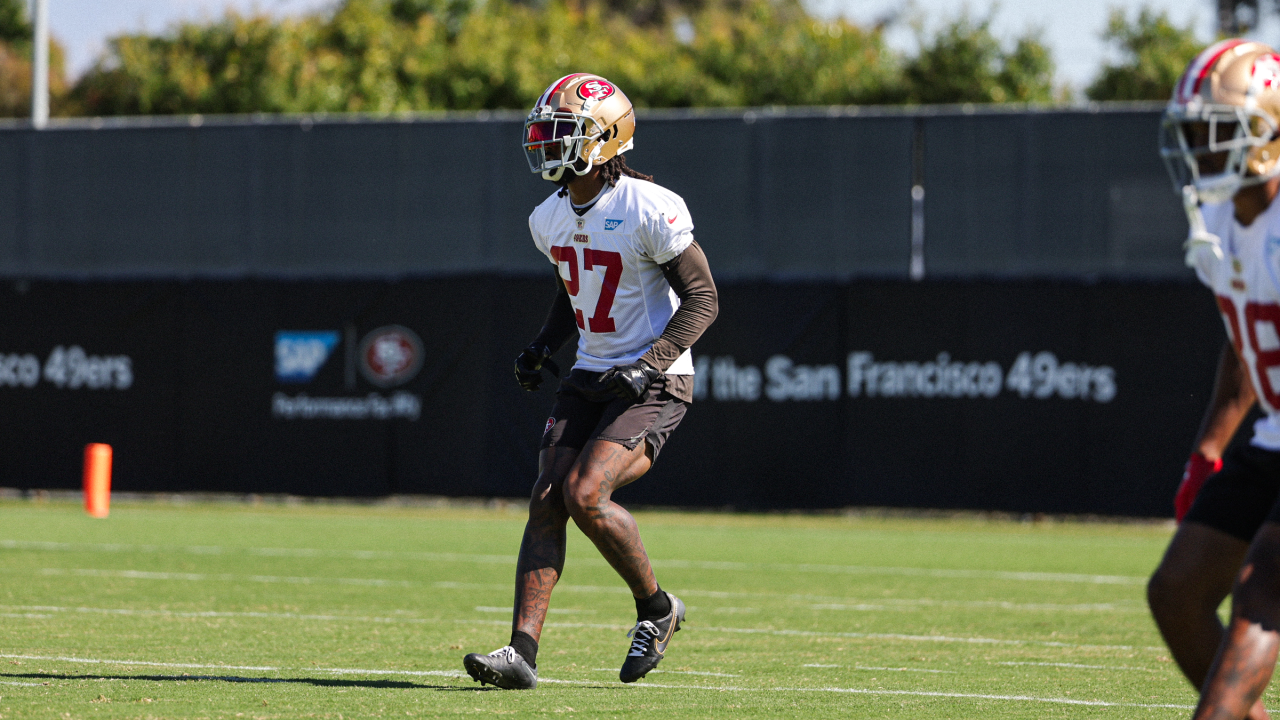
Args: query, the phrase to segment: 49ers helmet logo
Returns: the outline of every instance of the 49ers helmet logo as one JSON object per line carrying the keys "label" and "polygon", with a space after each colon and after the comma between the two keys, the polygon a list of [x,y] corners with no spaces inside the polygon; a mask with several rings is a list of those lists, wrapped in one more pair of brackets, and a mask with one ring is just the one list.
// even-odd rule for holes
{"label": "49ers helmet logo", "polygon": [[603,80],[592,80],[583,83],[577,88],[577,93],[582,99],[600,101],[609,97],[614,94],[615,88],[609,83]]}
{"label": "49ers helmet logo", "polygon": [[1280,56],[1274,53],[1270,53],[1261,56],[1254,61],[1252,80],[1255,92],[1259,92],[1280,89]]}
{"label": "49ers helmet logo", "polygon": [[360,372],[367,380],[377,386],[386,388],[403,384],[414,378],[422,367],[424,351],[422,342],[414,332],[402,326],[390,325],[375,329],[365,337],[359,346]]}

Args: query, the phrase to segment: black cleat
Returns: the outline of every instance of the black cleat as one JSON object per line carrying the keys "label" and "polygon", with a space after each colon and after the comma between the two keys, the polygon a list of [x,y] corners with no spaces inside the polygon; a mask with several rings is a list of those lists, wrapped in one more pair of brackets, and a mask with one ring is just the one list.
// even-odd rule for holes
{"label": "black cleat", "polygon": [[464,656],[464,667],[473,680],[480,682],[482,686],[487,683],[505,689],[533,689],[537,687],[537,672],[535,667],[531,667],[513,647],[506,646],[486,655],[472,653]]}
{"label": "black cleat", "polygon": [[628,634],[632,641],[629,652],[620,671],[620,680],[624,683],[634,682],[644,677],[657,666],[662,659],[672,637],[680,628],[680,623],[684,621],[685,605],[675,596],[667,592],[671,605],[671,613],[657,621],[641,620]]}

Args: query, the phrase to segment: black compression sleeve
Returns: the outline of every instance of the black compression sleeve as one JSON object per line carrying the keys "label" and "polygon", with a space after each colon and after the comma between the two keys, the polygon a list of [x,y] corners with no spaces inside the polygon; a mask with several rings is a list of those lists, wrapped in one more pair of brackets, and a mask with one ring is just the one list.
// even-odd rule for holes
{"label": "black compression sleeve", "polygon": [[534,341],[534,345],[545,345],[553,353],[559,350],[577,331],[575,315],[569,295],[557,270],[556,278],[557,292],[547,316],[543,327]]}
{"label": "black compression sleeve", "polygon": [[641,359],[653,367],[664,372],[699,338],[712,323],[718,314],[718,296],[705,255],[695,240],[683,253],[661,267],[665,277],[682,302],[657,340]]}

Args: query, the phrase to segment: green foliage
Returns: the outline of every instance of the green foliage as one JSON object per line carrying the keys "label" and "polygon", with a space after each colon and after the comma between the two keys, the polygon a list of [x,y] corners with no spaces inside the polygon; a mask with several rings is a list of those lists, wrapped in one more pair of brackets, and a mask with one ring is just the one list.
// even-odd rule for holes
{"label": "green foliage", "polygon": [[885,45],[880,28],[865,29],[843,20],[817,20],[795,0],[692,0],[646,5],[647,0],[346,0],[331,13],[278,20],[230,13],[215,22],[183,24],[160,36],[130,35],[113,38],[107,56],[76,85],[71,112],[84,114],[360,112],[387,113],[448,109],[527,108],[553,78],[585,69],[615,80],[639,107],[859,104],[903,102],[972,102],[1051,100],[1052,61],[1035,36],[1019,38],[1011,51],[1004,50],[988,29],[988,20],[952,22],[909,63]]}
{"label": "green foliage", "polygon": [[[32,68],[33,28],[27,15],[26,0],[0,0],[0,117],[24,117],[30,115],[30,103],[32,88]],[[62,102],[67,89],[64,74],[64,51],[55,38],[50,41],[50,94],[55,111],[65,111]]]}
{"label": "green foliage", "polygon": [[25,0],[0,0],[0,42],[15,44],[20,43],[30,43],[33,31],[27,16]]}
{"label": "green foliage", "polygon": [[1095,100],[1165,100],[1170,97],[1174,85],[1188,64],[1205,45],[1196,38],[1193,26],[1179,27],[1172,23],[1167,13],[1143,6],[1131,22],[1122,9],[1112,10],[1104,39],[1118,47],[1124,55],[1120,64],[1107,64],[1086,91],[1088,97]]}
{"label": "green foliage", "polygon": [[1005,51],[990,31],[990,16],[976,22],[964,14],[940,30],[930,44],[920,37],[922,49],[904,68],[907,98],[910,102],[929,103],[1049,102],[1053,99],[1053,62],[1048,51],[1034,33],[1018,38],[1012,51]]}

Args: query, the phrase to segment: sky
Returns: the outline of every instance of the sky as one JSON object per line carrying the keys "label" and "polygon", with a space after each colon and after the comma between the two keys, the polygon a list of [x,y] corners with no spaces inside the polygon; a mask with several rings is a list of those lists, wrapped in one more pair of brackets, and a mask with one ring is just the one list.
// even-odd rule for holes
{"label": "sky", "polygon": [[[993,28],[998,38],[1015,38],[1030,29],[1039,29],[1056,60],[1058,81],[1082,90],[1109,56],[1109,50],[1099,37],[1106,24],[1109,8],[1120,7],[1132,14],[1144,4],[1167,11],[1180,26],[1194,22],[1199,35],[1206,41],[1213,35],[1214,0],[1004,0],[995,7]],[[331,8],[337,0],[49,0],[52,32],[67,48],[69,75],[75,77],[91,66],[103,49],[108,36],[142,30],[157,32],[178,21],[219,17],[228,6],[243,12],[258,10],[280,15]],[[804,0],[813,12],[825,16],[841,15],[857,23],[871,23],[897,10],[905,20],[892,25],[888,40],[895,47],[909,52],[915,50],[915,38],[905,18],[917,14],[925,20],[926,30],[968,9],[971,15],[985,15],[993,6],[988,0]],[[1280,44],[1280,18],[1262,26],[1257,38]]]}

